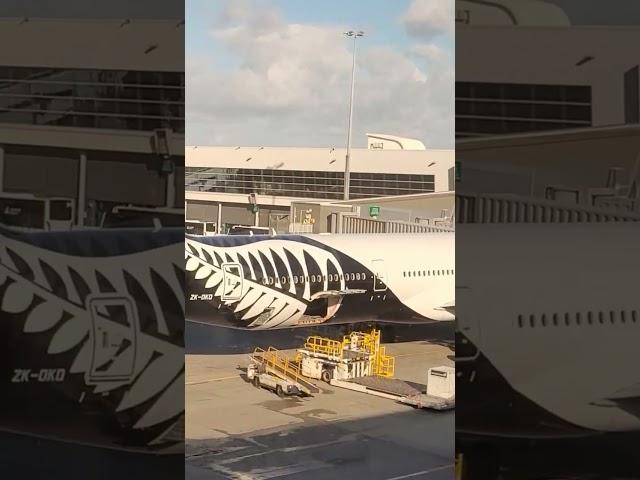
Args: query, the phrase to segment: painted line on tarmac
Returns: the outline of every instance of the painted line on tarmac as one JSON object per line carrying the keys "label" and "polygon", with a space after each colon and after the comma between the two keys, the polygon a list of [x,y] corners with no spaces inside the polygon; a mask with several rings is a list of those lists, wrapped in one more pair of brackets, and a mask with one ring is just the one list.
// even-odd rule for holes
{"label": "painted line on tarmac", "polygon": [[422,355],[429,355],[434,353],[434,350],[430,350],[428,351],[418,352],[392,355],[390,356],[397,357],[404,357]]}
{"label": "painted line on tarmac", "polygon": [[237,374],[233,376],[221,377],[207,380],[188,382],[185,383],[186,386],[196,385],[214,382],[240,378]]}
{"label": "painted line on tarmac", "polygon": [[384,479],[387,480],[399,480],[416,477],[418,476],[425,475],[454,467],[454,464],[450,464],[442,466],[433,468],[428,470],[424,470],[419,472],[415,472],[410,474]]}

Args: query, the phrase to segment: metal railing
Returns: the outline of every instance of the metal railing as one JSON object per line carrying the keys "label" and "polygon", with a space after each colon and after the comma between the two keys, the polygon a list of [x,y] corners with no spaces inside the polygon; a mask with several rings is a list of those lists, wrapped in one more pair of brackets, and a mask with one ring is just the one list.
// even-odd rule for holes
{"label": "metal railing", "polygon": [[550,200],[508,195],[484,195],[456,194],[456,213],[455,217],[457,223],[574,223],[640,221],[640,214],[619,209],[591,207],[578,205],[570,205]]}
{"label": "metal railing", "polygon": [[339,341],[319,336],[309,336],[304,345],[305,349],[313,353],[326,355],[332,357],[342,358],[343,348],[343,343]]}
{"label": "metal railing", "polygon": [[420,233],[443,232],[454,232],[453,226],[449,227],[442,226],[426,225],[418,223],[361,218],[352,213],[342,212],[338,212],[331,215],[330,228],[331,233]]}
{"label": "metal railing", "polygon": [[301,366],[297,361],[291,359],[273,347],[268,347],[267,351],[257,346],[252,356],[252,360],[262,364],[265,368],[270,369],[272,373],[286,380],[293,381],[308,389],[314,389],[315,387],[311,382],[302,375]]}

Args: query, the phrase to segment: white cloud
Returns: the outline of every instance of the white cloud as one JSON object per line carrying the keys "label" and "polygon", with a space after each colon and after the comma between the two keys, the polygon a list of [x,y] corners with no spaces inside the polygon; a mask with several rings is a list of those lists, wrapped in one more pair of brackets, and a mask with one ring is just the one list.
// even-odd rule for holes
{"label": "white cloud", "polygon": [[413,46],[409,51],[417,57],[436,63],[441,63],[445,62],[450,61],[448,53],[440,47],[434,44],[418,44]]}
{"label": "white cloud", "polygon": [[[279,11],[244,0],[233,0],[210,31],[212,57],[187,55],[187,144],[219,145],[340,146],[346,144],[346,135],[351,67],[351,43],[342,34],[345,27],[287,23]],[[354,115],[354,145],[363,146],[366,142],[365,132],[382,132],[418,138],[433,147],[451,147],[453,143],[453,65],[444,54],[437,58],[437,47],[428,45],[404,52],[386,47],[369,47],[365,37],[359,40]],[[225,62],[214,56],[221,48],[234,62]],[[432,55],[420,54],[431,50]]]}
{"label": "white cloud", "polygon": [[401,20],[409,34],[421,37],[430,38],[442,34],[453,34],[455,22],[454,15],[454,2],[451,0],[413,0],[407,12],[402,16]]}

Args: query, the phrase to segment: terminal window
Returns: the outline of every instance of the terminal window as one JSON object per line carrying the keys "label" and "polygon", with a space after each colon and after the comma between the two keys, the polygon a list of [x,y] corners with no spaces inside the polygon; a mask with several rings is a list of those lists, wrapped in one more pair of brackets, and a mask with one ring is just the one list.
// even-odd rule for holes
{"label": "terminal window", "polygon": [[61,69],[42,67],[24,67],[0,66],[0,122],[42,125],[151,131],[160,128],[168,128],[180,133],[184,133],[184,72],[74,69]]}
{"label": "terminal window", "polygon": [[[185,190],[190,191],[207,191],[211,192],[249,194],[254,193],[265,195],[327,199],[343,199],[344,177],[343,172],[258,169],[236,169],[187,167],[185,174]],[[434,192],[435,187],[435,176],[431,175],[376,173],[361,173],[355,172],[351,174],[350,197],[356,199],[392,195],[399,195]]]}
{"label": "terminal window", "polygon": [[590,86],[558,85],[514,84],[471,82],[456,82],[456,138],[469,137],[571,128],[587,127],[592,125],[592,102]]}

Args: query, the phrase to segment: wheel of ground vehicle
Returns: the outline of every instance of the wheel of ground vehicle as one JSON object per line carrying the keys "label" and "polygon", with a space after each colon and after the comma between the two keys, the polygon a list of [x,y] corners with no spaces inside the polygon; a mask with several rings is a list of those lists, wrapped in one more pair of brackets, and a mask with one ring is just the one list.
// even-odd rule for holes
{"label": "wheel of ground vehicle", "polygon": [[260,387],[260,380],[258,376],[257,375],[253,378],[252,382],[255,387],[258,388]]}
{"label": "wheel of ground vehicle", "polygon": [[322,373],[321,374],[321,380],[329,384],[332,378],[332,373],[331,371],[327,369],[323,369]]}
{"label": "wheel of ground vehicle", "polygon": [[276,394],[280,397],[284,397],[284,392],[282,387],[279,383],[276,387]]}

